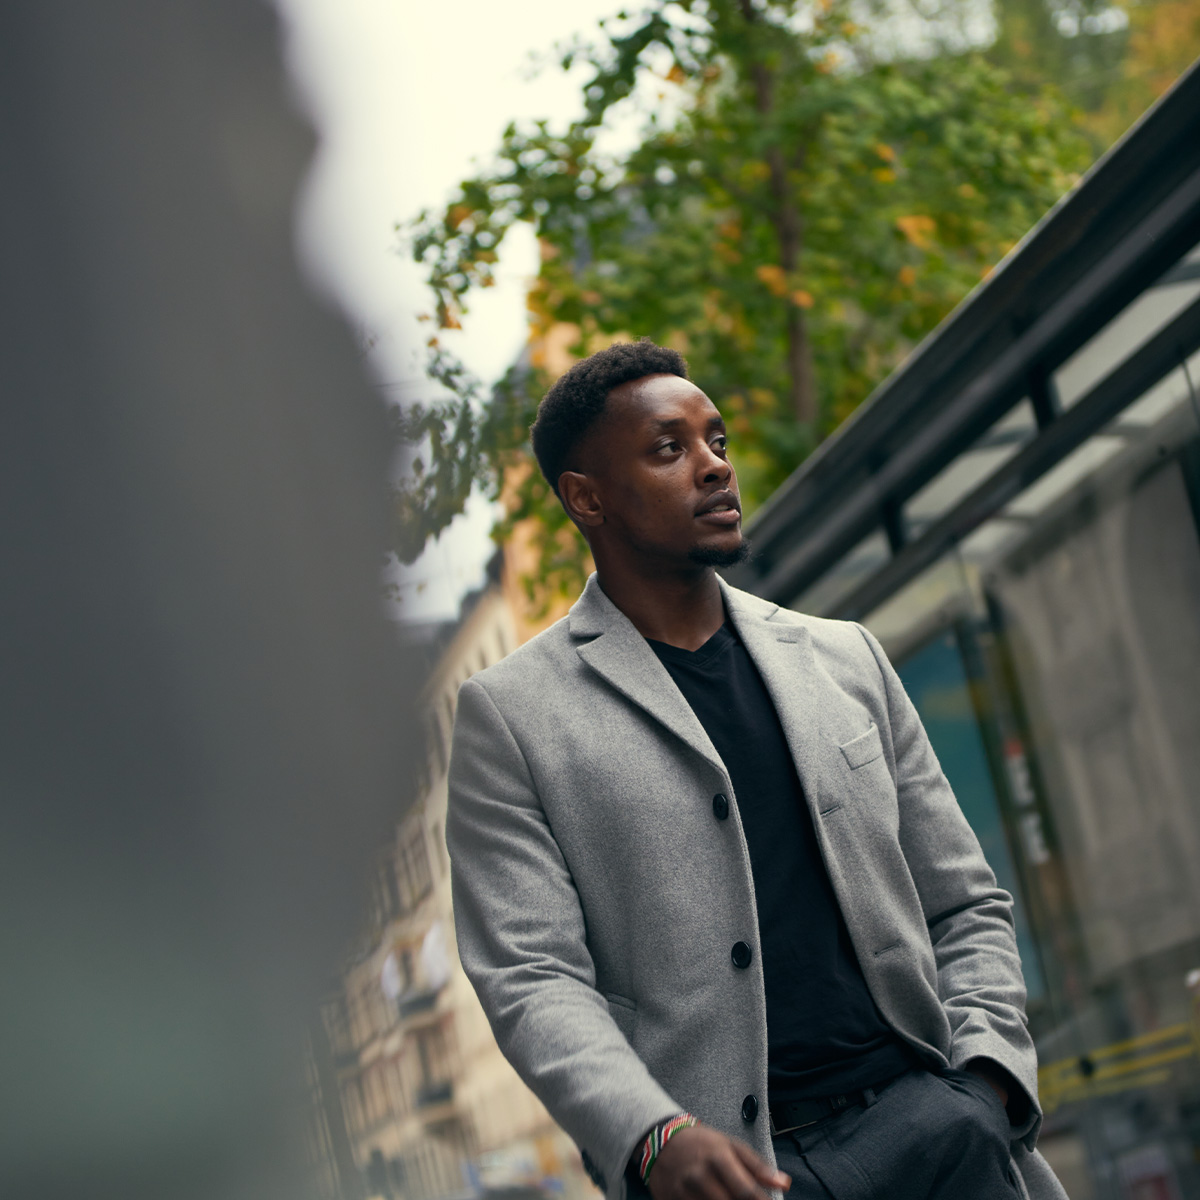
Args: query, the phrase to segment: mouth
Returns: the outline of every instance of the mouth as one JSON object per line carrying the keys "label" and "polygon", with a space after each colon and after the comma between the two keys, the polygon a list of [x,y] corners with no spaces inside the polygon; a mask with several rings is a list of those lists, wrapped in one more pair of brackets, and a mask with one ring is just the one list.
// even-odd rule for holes
{"label": "mouth", "polygon": [[723,490],[708,498],[695,512],[695,518],[710,523],[729,526],[737,524],[741,518],[740,503],[736,494],[729,490]]}

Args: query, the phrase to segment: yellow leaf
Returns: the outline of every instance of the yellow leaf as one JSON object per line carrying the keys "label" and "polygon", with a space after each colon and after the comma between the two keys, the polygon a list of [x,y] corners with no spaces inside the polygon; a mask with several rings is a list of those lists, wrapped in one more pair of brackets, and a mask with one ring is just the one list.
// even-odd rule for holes
{"label": "yellow leaf", "polygon": [[894,149],[885,143],[878,143],[873,148],[876,155],[880,158],[887,162],[894,162],[896,158],[896,153]]}
{"label": "yellow leaf", "polygon": [[926,215],[915,214],[896,218],[896,226],[910,243],[922,249],[927,249],[930,245],[932,237],[936,230],[936,223],[933,218]]}
{"label": "yellow leaf", "polygon": [[755,273],[758,279],[775,295],[781,297],[786,294],[787,288],[786,274],[780,266],[772,264],[763,264],[756,268]]}
{"label": "yellow leaf", "polygon": [[435,336],[431,336],[427,341],[427,346],[431,348],[436,348],[439,343],[439,339]]}
{"label": "yellow leaf", "polygon": [[900,269],[898,277],[900,283],[906,287],[912,287],[916,280],[916,271],[914,267],[910,265],[906,265]]}
{"label": "yellow leaf", "polygon": [[456,204],[451,207],[447,213],[446,222],[450,229],[456,231],[468,218],[472,216],[473,211],[469,205],[463,204]]}
{"label": "yellow leaf", "polygon": [[679,84],[683,83],[686,77],[682,68],[676,62],[672,67],[665,77],[667,81],[675,84]]}
{"label": "yellow leaf", "polygon": [[958,190],[959,194],[965,198],[970,199],[975,198],[979,194],[976,188],[969,183],[964,183],[959,186]]}
{"label": "yellow leaf", "polygon": [[815,302],[813,296],[807,291],[803,289],[796,289],[791,294],[791,300],[797,306],[806,309],[813,307]]}
{"label": "yellow leaf", "polygon": [[896,181],[896,174],[892,169],[885,167],[881,167],[875,169],[872,173],[876,180],[883,183],[890,183]]}

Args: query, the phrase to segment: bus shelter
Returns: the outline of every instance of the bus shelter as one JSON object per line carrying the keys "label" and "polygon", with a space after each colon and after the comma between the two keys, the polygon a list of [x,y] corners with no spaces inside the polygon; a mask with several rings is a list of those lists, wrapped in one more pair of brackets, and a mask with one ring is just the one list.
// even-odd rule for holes
{"label": "bus shelter", "polygon": [[946,771],[1002,885],[1013,892],[1046,1118],[1042,1146],[1074,1200],[1181,1200],[1200,1196],[1200,388],[1200,63],[1119,142],[996,270],[777,492],[748,526],[756,557],[731,575],[732,582],[801,612],[860,621],[878,635],[905,681]]}

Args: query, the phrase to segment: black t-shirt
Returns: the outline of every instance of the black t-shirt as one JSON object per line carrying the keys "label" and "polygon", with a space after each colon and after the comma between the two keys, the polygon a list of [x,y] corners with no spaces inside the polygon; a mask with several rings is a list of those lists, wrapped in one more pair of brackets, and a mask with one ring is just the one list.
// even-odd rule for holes
{"label": "black t-shirt", "polygon": [[870,995],[824,865],[799,780],[776,710],[758,670],[731,626],[727,624],[694,653],[648,639],[703,726],[729,773],[749,851],[756,898],[767,1010],[770,1103],[833,1095],[881,1082],[914,1065],[915,1056],[888,1027]]}

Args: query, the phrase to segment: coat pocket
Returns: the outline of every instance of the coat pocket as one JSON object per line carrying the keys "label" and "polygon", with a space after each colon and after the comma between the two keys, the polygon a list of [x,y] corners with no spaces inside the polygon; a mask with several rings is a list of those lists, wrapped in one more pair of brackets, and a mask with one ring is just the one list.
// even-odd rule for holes
{"label": "coat pocket", "polygon": [[883,748],[878,727],[872,724],[868,731],[839,746],[851,770],[855,770],[882,756]]}

